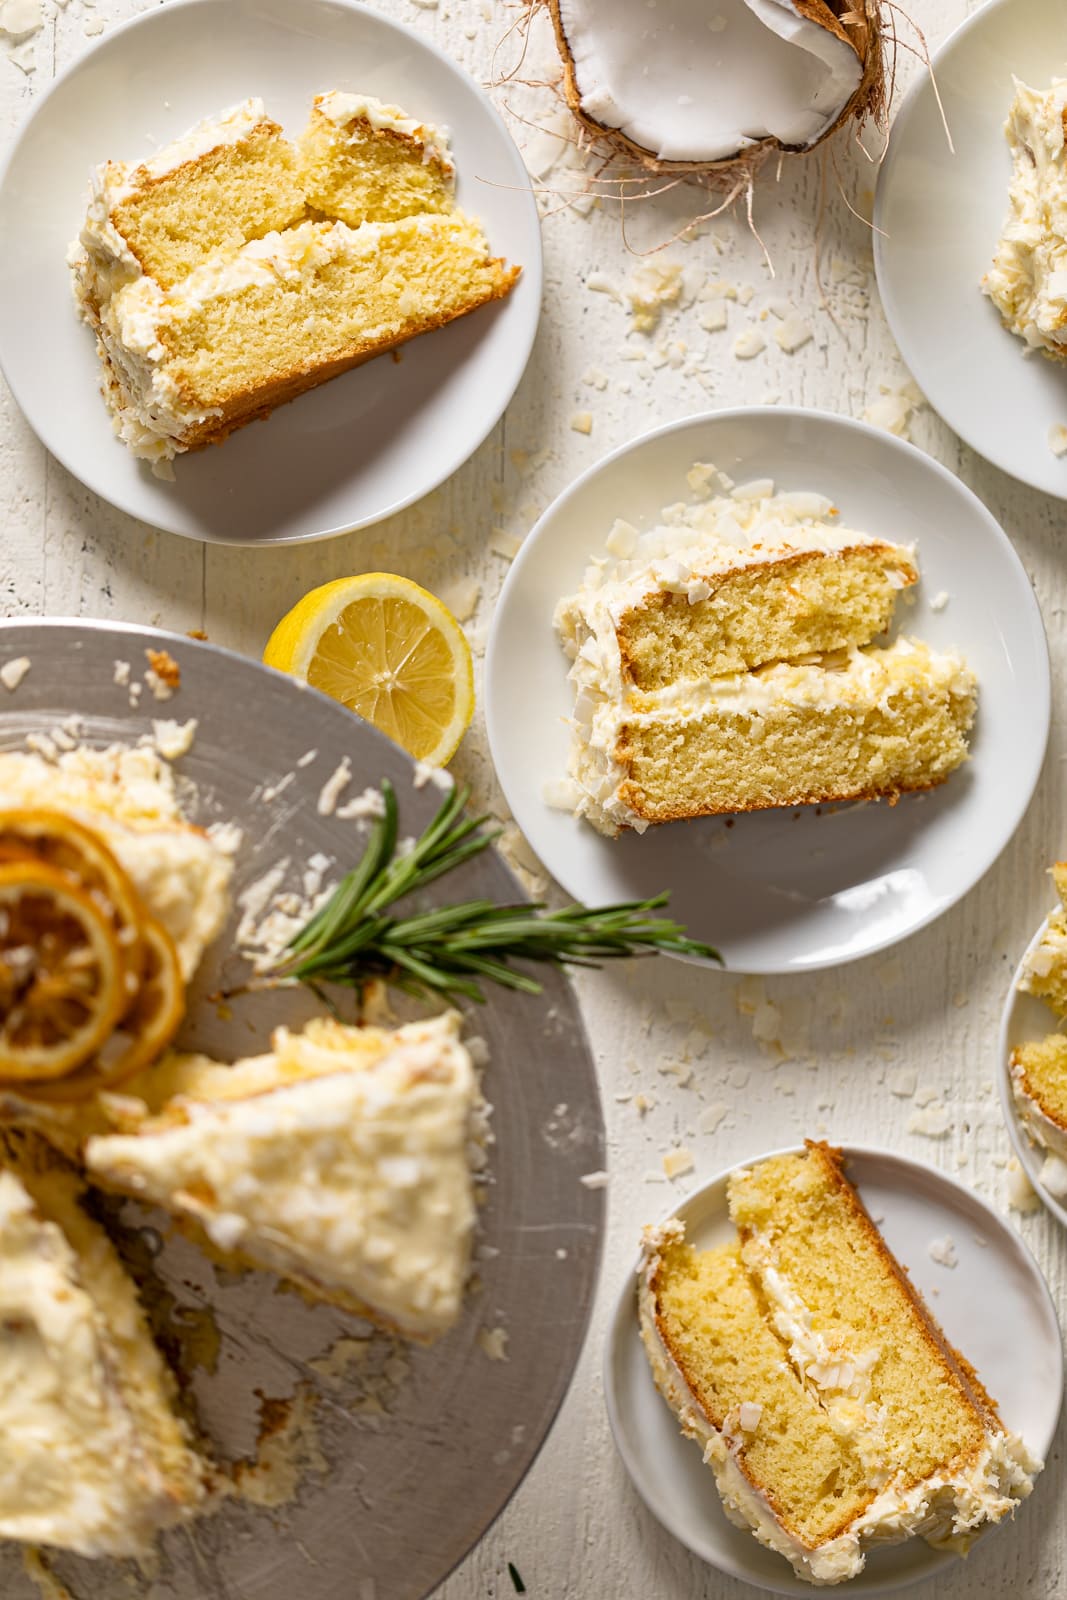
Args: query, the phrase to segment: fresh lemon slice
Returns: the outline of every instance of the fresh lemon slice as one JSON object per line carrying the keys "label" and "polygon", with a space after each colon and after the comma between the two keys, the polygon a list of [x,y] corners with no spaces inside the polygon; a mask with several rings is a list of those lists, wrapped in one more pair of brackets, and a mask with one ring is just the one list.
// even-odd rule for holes
{"label": "fresh lemon slice", "polygon": [[277,624],[264,653],[264,663],[297,676],[345,705],[403,747],[413,758],[434,765],[444,765],[455,752],[472,718],[474,703],[471,652],[459,623],[438,599],[407,578],[383,573],[370,573],[337,580],[311,591]]}
{"label": "fresh lemon slice", "polygon": [[88,894],[57,868],[33,860],[0,864],[0,1079],[55,1079],[75,1070],[104,1042],[129,1003],[119,942],[107,916]]}

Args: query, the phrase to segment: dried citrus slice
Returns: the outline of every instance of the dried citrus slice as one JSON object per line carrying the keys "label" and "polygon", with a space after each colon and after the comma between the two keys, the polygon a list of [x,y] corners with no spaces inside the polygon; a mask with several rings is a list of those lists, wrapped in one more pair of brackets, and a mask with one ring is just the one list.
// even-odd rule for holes
{"label": "dried citrus slice", "polygon": [[0,809],[0,864],[34,858],[65,873],[90,895],[111,921],[123,956],[127,991],[131,999],[136,990],[144,958],[141,942],[142,913],[135,889],[122,866],[99,835],[66,813],[44,807]]}
{"label": "dried citrus slice", "polygon": [[27,860],[0,864],[0,1078],[20,1081],[59,1078],[81,1066],[106,1040],[129,1003],[122,957],[116,934],[100,907],[62,871],[38,861]]}
{"label": "dried citrus slice", "polygon": [[158,1058],[170,1043],[184,1018],[185,992],[178,953],[168,932],[150,916],[143,922],[146,963],[137,998],[112,1035],[90,1061],[75,1072],[53,1082],[27,1084],[21,1092],[29,1099],[54,1104],[84,1101],[102,1089],[114,1088]]}
{"label": "dried citrus slice", "polygon": [[264,651],[264,663],[295,675],[336,699],[381,730],[416,759],[442,766],[454,753],[471,721],[474,707],[473,674],[470,649],[459,623],[437,598],[407,578],[381,573],[367,573],[337,580],[311,591],[278,623]]}

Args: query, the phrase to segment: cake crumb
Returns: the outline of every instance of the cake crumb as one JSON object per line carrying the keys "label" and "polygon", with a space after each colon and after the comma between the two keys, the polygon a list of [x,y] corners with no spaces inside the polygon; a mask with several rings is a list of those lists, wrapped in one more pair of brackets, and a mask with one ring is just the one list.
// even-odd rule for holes
{"label": "cake crumb", "polygon": [[932,1139],[942,1138],[948,1133],[952,1125],[951,1118],[947,1109],[936,1100],[925,1108],[913,1112],[907,1123],[907,1132]]}
{"label": "cake crumb", "polygon": [[811,341],[814,336],[813,328],[796,313],[789,313],[774,331],[774,340],[786,354],[792,354]]}
{"label": "cake crumb", "polygon": [[589,1190],[598,1190],[606,1188],[608,1184],[608,1173],[602,1169],[581,1175],[579,1181],[582,1186]]}
{"label": "cake crumb", "polygon": [[199,720],[191,717],[185,724],[172,719],[156,720],[152,721],[153,737],[157,751],[165,759],[171,761],[176,760],[188,753],[193,744]]}
{"label": "cake crumb", "polygon": [[335,813],[340,820],[377,820],[385,815],[385,800],[381,790],[369,785],[361,794],[338,806]]}
{"label": "cake crumb", "polygon": [[0,669],[0,680],[7,691],[13,693],[20,685],[31,668],[31,659],[27,656],[8,659]]}
{"label": "cake crumb", "polygon": [[887,1086],[892,1094],[901,1098],[911,1098],[916,1092],[918,1085],[918,1078],[916,1069],[909,1067],[900,1067],[887,1074],[886,1079]]}
{"label": "cake crumb", "polygon": [[593,418],[590,411],[580,411],[571,414],[569,425],[572,431],[585,435],[591,435],[593,424]]}
{"label": "cake crumb", "polygon": [[[149,664],[149,670],[146,674],[146,680],[153,674],[160,684],[172,692],[178,689],[181,683],[181,668],[167,650],[154,650],[149,648],[144,651]],[[156,691],[158,698],[166,698]]]}
{"label": "cake crumb", "polygon": [[113,681],[118,686],[126,687],[130,685],[131,669],[131,662],[124,660],[116,660],[114,664]]}
{"label": "cake crumb", "polygon": [[413,779],[413,785],[416,789],[420,789],[430,784],[443,792],[451,792],[455,785],[455,781],[451,775],[445,768],[422,761],[416,761]]}
{"label": "cake crumb", "polygon": [[698,314],[698,324],[703,331],[710,333],[726,330],[728,323],[728,311],[726,301],[722,299],[712,304],[704,311]]}
{"label": "cake crumb", "polygon": [[672,1180],[693,1170],[695,1163],[693,1153],[687,1147],[678,1147],[664,1154],[662,1163],[664,1173],[668,1179]]}
{"label": "cake crumb", "polygon": [[1057,457],[1063,457],[1067,452],[1067,426],[1061,423],[1051,425],[1048,435],[1048,442],[1051,452]]}
{"label": "cake crumb", "polygon": [[935,612],[942,612],[947,606],[950,599],[949,593],[945,590],[941,590],[930,600],[930,609]]}
{"label": "cake crumb", "polygon": [[510,561],[514,559],[522,545],[522,538],[501,528],[494,528],[488,542],[488,548],[491,553]]}
{"label": "cake crumb", "polygon": [[942,1238],[931,1240],[928,1246],[928,1254],[935,1263],[949,1269],[954,1269],[958,1264],[958,1257],[953,1239],[947,1235]]}
{"label": "cake crumb", "polygon": [[481,592],[481,585],[478,580],[471,577],[464,577],[445,587],[439,595],[442,601],[460,624],[467,622],[475,611]]}
{"label": "cake crumb", "polygon": [[747,328],[734,340],[733,351],[734,357],[739,360],[750,360],[759,355],[766,347],[766,340],[763,334],[757,328]]}
{"label": "cake crumb", "polygon": [[507,1353],[508,1332],[501,1326],[490,1328],[484,1327],[479,1328],[477,1338],[479,1346],[488,1359],[495,1362],[505,1362],[509,1360]]}
{"label": "cake crumb", "polygon": [[698,1118],[698,1129],[705,1134],[712,1134],[716,1131],[728,1112],[729,1108],[725,1102],[717,1101],[706,1106],[701,1112]]}

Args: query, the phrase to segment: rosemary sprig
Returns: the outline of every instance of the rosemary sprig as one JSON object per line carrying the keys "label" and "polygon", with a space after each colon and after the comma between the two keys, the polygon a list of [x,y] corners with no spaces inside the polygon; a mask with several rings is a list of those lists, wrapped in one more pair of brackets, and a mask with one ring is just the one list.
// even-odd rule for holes
{"label": "rosemary sprig", "polygon": [[486,827],[487,816],[462,819],[470,789],[453,789],[423,834],[409,851],[398,854],[398,807],[391,783],[383,781],[384,814],[376,822],[364,855],[319,910],[291,940],[274,973],[278,977],[296,980],[316,989],[328,983],[359,987],[379,977],[413,994],[484,1001],[482,982],[488,981],[533,995],[542,991],[537,979],[511,965],[516,961],[594,967],[608,960],[664,952],[721,961],[715,949],[689,938],[681,925],[653,914],[668,903],[668,894],[597,909],[576,905],[552,912],[539,903],[499,904],[481,899],[398,916],[390,908],[486,849],[501,831]]}

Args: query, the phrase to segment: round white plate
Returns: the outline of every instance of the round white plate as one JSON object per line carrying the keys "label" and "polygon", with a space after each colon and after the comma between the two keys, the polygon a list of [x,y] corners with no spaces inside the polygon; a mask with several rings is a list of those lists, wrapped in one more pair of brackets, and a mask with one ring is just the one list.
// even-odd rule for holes
{"label": "round white plate", "polygon": [[1047,493],[1067,498],[1067,457],[1057,458],[1049,447],[1049,429],[1067,422],[1067,368],[1038,355],[1024,356],[1024,343],[1005,329],[991,301],[979,291],[979,281],[991,262],[1007,210],[1011,161],[1003,129],[1013,96],[1013,75],[1041,87],[1067,68],[1067,9],[1060,0],[992,0],[952,34],[932,60],[955,151],[948,148],[929,73],[921,71],[897,114],[879,178],[874,215],[874,251],[878,283],[887,318],[905,360],[931,404],[967,444],[1008,473]]}
{"label": "round white plate", "polygon": [[[931,1168],[886,1151],[848,1146],[849,1174],[894,1254],[905,1266],[950,1341],[964,1352],[996,1399],[1005,1425],[1021,1434],[1034,1455],[1046,1457],[1054,1435],[1062,1399],[1063,1357],[1056,1312],[1039,1269],[1018,1236],[975,1194]],[[677,1421],[656,1390],[639,1335],[633,1274],[623,1288],[608,1334],[605,1356],[605,1398],[616,1444],[639,1494],[661,1523],[699,1557],[732,1576],[775,1593],[811,1596],[812,1586],[794,1576],[787,1562],[728,1521],[698,1445],[682,1436]],[[877,1594],[917,1582],[959,1559],[917,1540],[872,1552],[862,1573],[847,1584],[849,1593]],[[672,1213],[686,1220],[687,1237],[699,1248],[709,1248],[734,1238],[726,1197],[727,1171],[696,1192]],[[984,1537],[1033,1538],[1035,1512],[1025,1503],[1006,1533],[988,1532]],[[955,1245],[959,1265],[949,1270],[935,1263],[928,1252],[931,1242],[949,1236]],[[981,1563],[981,1543],[970,1560]]]}
{"label": "round white plate", "polygon": [[1010,1060],[1013,1049],[1026,1042],[1041,1039],[1057,1030],[1057,1016],[1041,998],[1022,991],[1018,987],[1029,954],[1042,940],[1048,921],[1047,917],[1036,932],[1016,969],[1002,1015],[998,1056],[998,1084],[1002,1106],[1010,1137],[1023,1169],[1042,1202],[1061,1224],[1067,1227],[1067,1201],[1048,1190],[1041,1180],[1042,1169],[1048,1152],[1032,1141],[1019,1115],[1012,1089]]}
{"label": "round white plate", "polygon": [[[769,973],[839,964],[896,942],[946,910],[983,875],[1012,835],[1029,802],[1043,759],[1049,724],[1049,668],[1040,615],[1026,573],[1004,533],[975,496],[933,460],[886,433],[828,414],[777,407],[696,416],[647,435],[593,467],[551,506],[528,537],[511,570],[495,614],[486,666],[486,712],[493,759],[510,808],[533,849],[569,894],[590,905],[671,892],[671,911],[699,938],[716,946],[734,971]],[[900,803],[767,812],[666,825],[612,840],[543,801],[544,783],[566,773],[573,699],[551,617],[558,599],[579,587],[589,555],[600,551],[617,516],[644,528],[655,523],[663,506],[687,497],[686,473],[696,461],[713,463],[738,481],[769,475],[780,488],[819,490],[840,507],[842,525],[903,542],[916,541],[923,580],[916,605],[898,605],[898,626],[938,647],[962,649],[979,678],[979,705],[970,762],[934,792],[903,797]],[[940,611],[929,606],[943,591],[950,598]]]}
{"label": "round white plate", "polygon": [[[26,122],[0,183],[0,363],[19,404],[42,441],[85,485],[121,509],[168,531],[218,543],[280,543],[323,537],[373,523],[425,495],[465,462],[500,418],[523,373],[536,331],[541,299],[540,227],[525,167],[499,116],[474,82],[424,38],[363,5],[340,0],[169,0],[110,33],[55,83]],[[291,136],[303,129],[314,93],[333,87],[371,93],[450,129],[461,205],[482,221],[493,251],[524,267],[510,297],[404,346],[399,361],[381,358],[331,381],[213,447],[177,458],[174,483],[161,481],[114,437],[99,391],[93,336],[75,315],[64,253],[84,221],[90,166],[107,159],[138,158],[181,134],[202,117],[255,94]]]}

